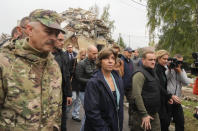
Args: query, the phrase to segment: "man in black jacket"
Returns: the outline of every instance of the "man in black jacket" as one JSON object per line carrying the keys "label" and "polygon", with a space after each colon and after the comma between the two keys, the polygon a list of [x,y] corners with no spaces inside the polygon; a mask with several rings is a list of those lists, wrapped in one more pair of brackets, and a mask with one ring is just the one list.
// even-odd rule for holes
{"label": "man in black jacket", "polygon": [[72,96],[70,81],[69,63],[69,59],[68,57],[62,50],[64,42],[64,36],[61,32],[58,36],[58,38],[55,47],[56,47],[53,52],[53,54],[55,57],[55,59],[59,65],[62,75],[62,96],[63,94],[62,110],[61,127],[61,131],[66,131],[66,113],[67,105],[71,105],[72,100],[71,96]]}
{"label": "man in black jacket", "polygon": [[[76,69],[77,61],[77,54],[74,50],[73,52],[73,47],[72,43],[69,43],[66,47],[66,52],[65,52],[67,56],[69,59],[70,65],[69,69],[70,75],[70,80],[72,88],[72,101],[74,102],[71,106],[68,106],[67,110],[67,114],[69,114],[71,109],[72,109],[73,104],[74,104],[74,107],[72,111],[72,119],[76,121],[76,122],[80,122],[81,121],[79,113],[80,105],[79,92],[78,85],[75,78],[75,74],[74,74]],[[72,39],[77,37],[73,36]]]}
{"label": "man in black jacket", "polygon": [[158,112],[160,105],[160,90],[159,88],[160,84],[157,76],[154,70],[156,57],[153,51],[148,51],[142,54],[142,61],[143,65],[138,68],[134,74],[132,78],[132,97],[131,101],[132,105],[132,110],[130,115],[132,115],[131,127],[131,131],[143,131],[147,130],[152,131],[161,131],[160,125],[160,121],[159,117]]}
{"label": "man in black jacket", "polygon": [[125,48],[122,56],[121,57],[122,62],[123,60],[124,66],[124,75],[122,77],[124,85],[124,92],[128,102],[129,102],[129,120],[128,123],[130,127],[131,119],[132,119],[130,113],[131,107],[131,103],[128,101],[130,101],[131,97],[132,80],[131,78],[132,74],[134,71],[134,65],[132,59],[131,61],[132,53],[133,52],[135,51],[131,49],[133,48],[128,47],[126,48]]}
{"label": "man in black jacket", "polygon": [[131,78],[132,74],[134,71],[134,65],[132,59],[131,61],[132,52],[133,52],[135,51],[130,48],[131,47],[126,47],[128,48],[125,48],[122,57],[121,55],[121,60],[123,60],[124,64],[124,74],[122,78],[123,79],[124,87],[125,95],[128,101],[130,100],[130,97],[131,93],[130,93],[132,85],[131,80],[132,82]]}
{"label": "man in black jacket", "polygon": [[[80,89],[79,96],[81,100],[82,105],[84,106],[84,98],[85,88],[87,83],[92,76],[96,68],[96,63],[95,63],[98,53],[98,51],[96,47],[92,45],[90,45],[87,50],[88,57],[83,60],[79,62],[76,68],[76,73],[75,71],[76,78],[79,82],[81,86]],[[81,131],[84,131],[84,127],[85,119],[84,120],[83,118],[82,123]]]}

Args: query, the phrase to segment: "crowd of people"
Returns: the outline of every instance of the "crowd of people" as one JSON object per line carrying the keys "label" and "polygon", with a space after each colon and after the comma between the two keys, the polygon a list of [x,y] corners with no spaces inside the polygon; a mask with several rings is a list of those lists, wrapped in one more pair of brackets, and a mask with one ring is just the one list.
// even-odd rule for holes
{"label": "crowd of people", "polygon": [[[22,19],[19,25],[12,30],[12,38],[0,44],[0,106],[0,131],[7,131],[66,131],[68,115],[72,112],[72,119],[77,122],[82,122],[80,131],[123,131],[124,95],[129,105],[128,112],[129,118],[128,125],[131,131],[169,131],[170,121],[174,121],[176,131],[184,131],[184,115],[180,100],[182,86],[193,82],[187,76],[185,71],[182,67],[183,55],[177,54],[174,57],[181,63],[172,69],[168,60],[170,54],[165,50],[160,50],[156,52],[148,49],[144,51],[140,59],[138,50],[134,50],[130,47],[126,47],[122,52],[120,47],[114,43],[111,47],[106,47],[99,51],[94,45],[89,45],[87,49],[80,49],[77,53],[73,49],[73,44],[67,44],[64,50],[65,32],[60,26],[61,18],[56,12],[49,10],[38,9],[31,12],[29,16]],[[81,104],[85,113],[81,119],[79,115]]]}

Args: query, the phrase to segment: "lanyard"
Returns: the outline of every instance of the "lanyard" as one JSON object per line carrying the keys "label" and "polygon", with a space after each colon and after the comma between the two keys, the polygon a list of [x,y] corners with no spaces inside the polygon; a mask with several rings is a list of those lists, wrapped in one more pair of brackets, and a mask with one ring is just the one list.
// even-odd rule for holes
{"label": "lanyard", "polygon": [[[111,75],[114,85],[116,92],[117,97],[116,98],[118,99],[116,100],[117,101],[117,109],[119,109],[120,93],[119,91],[117,85],[113,76],[111,72]],[[104,78],[107,83],[109,87],[110,88],[110,86],[104,75]],[[111,89],[110,89],[111,90]],[[112,91],[111,91],[112,92]],[[113,94],[113,93],[112,94]]]}

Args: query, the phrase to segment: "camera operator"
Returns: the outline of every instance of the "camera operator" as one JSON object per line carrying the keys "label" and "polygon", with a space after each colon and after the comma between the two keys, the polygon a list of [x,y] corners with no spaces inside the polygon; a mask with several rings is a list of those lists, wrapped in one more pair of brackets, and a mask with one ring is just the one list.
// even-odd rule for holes
{"label": "camera operator", "polygon": [[[174,101],[174,103],[173,104],[169,104],[169,119],[170,121],[172,116],[175,124],[175,130],[178,131],[184,131],[184,116],[183,109],[181,105],[181,101],[179,97],[181,96],[182,90],[181,92],[182,86],[182,85],[186,85],[190,84],[192,80],[189,78],[188,78],[186,73],[184,69],[181,68],[183,61],[183,56],[179,54],[176,54],[173,59],[172,63],[169,63],[168,70],[166,70],[167,82],[167,88],[168,92],[174,96],[176,97],[172,98]],[[175,58],[177,59],[174,59]]]}

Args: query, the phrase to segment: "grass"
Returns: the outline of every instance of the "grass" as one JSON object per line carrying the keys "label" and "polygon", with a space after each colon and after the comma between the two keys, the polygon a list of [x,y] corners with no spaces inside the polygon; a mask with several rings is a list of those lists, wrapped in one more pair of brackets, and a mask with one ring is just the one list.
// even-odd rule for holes
{"label": "grass", "polygon": [[193,88],[194,85],[192,84],[187,85],[189,86],[185,86],[188,88]]}
{"label": "grass", "polygon": [[190,101],[183,100],[182,103],[182,105],[186,106],[183,108],[184,110],[185,126],[185,131],[198,131],[198,120],[193,117],[193,114],[195,106],[198,106],[198,103]]}
{"label": "grass", "polygon": [[190,74],[192,73],[187,73],[187,76],[190,78],[196,78],[197,76]]}

